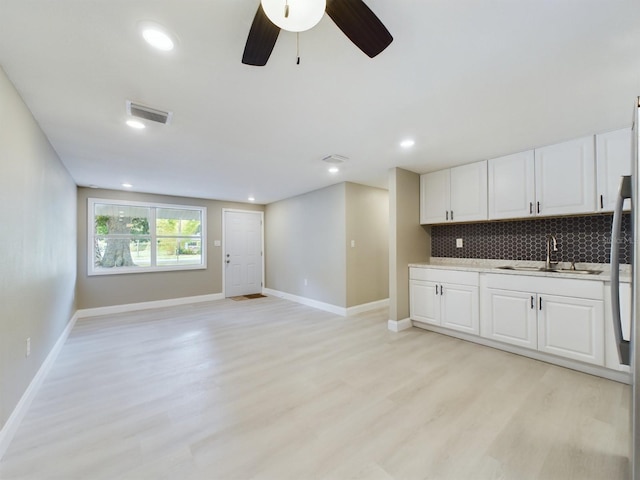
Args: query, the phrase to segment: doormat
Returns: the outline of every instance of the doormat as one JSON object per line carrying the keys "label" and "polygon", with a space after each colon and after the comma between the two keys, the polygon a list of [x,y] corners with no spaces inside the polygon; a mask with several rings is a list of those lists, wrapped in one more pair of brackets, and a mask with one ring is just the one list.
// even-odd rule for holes
{"label": "doormat", "polygon": [[251,299],[260,298],[265,298],[266,296],[267,295],[257,294],[251,294],[247,295],[230,297],[229,298],[235,301],[239,301]]}

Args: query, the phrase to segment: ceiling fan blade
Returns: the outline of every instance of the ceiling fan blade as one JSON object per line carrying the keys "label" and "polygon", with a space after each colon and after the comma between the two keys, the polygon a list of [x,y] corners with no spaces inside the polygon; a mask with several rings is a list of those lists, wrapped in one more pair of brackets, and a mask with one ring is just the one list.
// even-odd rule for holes
{"label": "ceiling fan blade", "polygon": [[327,0],[326,12],[349,39],[367,55],[372,58],[380,53],[393,41],[393,37],[378,18],[362,0]]}
{"label": "ceiling fan blade", "polygon": [[257,11],[250,29],[242,58],[242,63],[255,66],[263,66],[267,63],[278,37],[280,29],[269,20],[260,4]]}

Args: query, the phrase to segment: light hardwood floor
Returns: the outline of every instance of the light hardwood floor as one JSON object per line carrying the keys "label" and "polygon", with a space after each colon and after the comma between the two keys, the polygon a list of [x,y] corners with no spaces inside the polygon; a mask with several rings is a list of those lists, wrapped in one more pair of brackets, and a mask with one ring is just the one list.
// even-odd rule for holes
{"label": "light hardwood floor", "polygon": [[386,309],[346,318],[271,297],[237,302],[229,300],[164,309],[79,320],[0,464],[0,479],[516,479],[626,479],[629,430],[629,386],[414,328],[400,333],[388,332]]}

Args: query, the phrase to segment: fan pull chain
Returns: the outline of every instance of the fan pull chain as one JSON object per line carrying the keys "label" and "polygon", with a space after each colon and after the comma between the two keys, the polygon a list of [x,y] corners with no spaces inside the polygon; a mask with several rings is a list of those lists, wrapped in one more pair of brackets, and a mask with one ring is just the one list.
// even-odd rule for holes
{"label": "fan pull chain", "polygon": [[299,65],[300,63],[300,56],[299,37],[299,32],[296,32],[296,36],[297,54],[297,60],[296,64]]}
{"label": "fan pull chain", "polygon": [[285,3],[284,17],[287,18],[288,18],[289,14],[289,9],[288,0],[286,0]]}

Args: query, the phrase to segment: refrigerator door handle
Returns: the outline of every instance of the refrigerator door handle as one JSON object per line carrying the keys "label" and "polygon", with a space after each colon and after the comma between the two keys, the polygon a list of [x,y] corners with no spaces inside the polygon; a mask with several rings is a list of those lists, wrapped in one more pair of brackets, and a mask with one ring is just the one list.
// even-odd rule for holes
{"label": "refrigerator door handle", "polygon": [[619,261],[620,239],[623,206],[625,198],[631,198],[631,176],[623,176],[620,183],[613,216],[611,240],[611,296],[613,325],[620,363],[624,365],[630,365],[630,342],[624,339],[622,333],[621,315],[620,310],[619,279]]}

